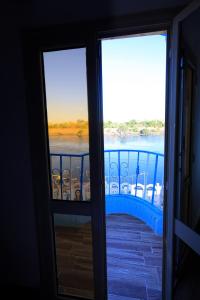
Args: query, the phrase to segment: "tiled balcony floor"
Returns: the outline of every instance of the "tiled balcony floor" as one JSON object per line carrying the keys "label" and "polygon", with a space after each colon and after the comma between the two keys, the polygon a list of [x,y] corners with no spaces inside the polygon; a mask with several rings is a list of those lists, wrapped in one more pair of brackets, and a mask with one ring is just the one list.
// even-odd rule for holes
{"label": "tiled balcony floor", "polygon": [[[114,214],[106,216],[107,248],[108,293],[109,295],[108,300],[161,300],[162,238],[154,234],[152,230],[143,222],[131,216],[123,214]],[[90,224],[84,224],[77,228],[66,227],[62,226],[56,226],[56,241],[59,293],[68,295],[81,296],[85,298],[93,299],[93,284],[92,241]]]}
{"label": "tiled balcony floor", "polygon": [[162,238],[155,235],[151,229],[143,222],[131,216],[125,215],[114,214],[107,216],[107,258],[108,280],[108,286],[109,300],[134,300],[138,299],[153,300],[161,300],[161,295],[162,245]]}

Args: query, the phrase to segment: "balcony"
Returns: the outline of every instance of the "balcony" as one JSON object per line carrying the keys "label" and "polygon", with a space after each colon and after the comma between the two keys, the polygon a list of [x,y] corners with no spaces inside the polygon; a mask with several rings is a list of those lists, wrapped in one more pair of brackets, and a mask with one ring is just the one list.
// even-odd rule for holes
{"label": "balcony", "polygon": [[[164,154],[141,150],[105,150],[104,155],[105,167],[105,188],[106,214],[127,214],[143,221],[158,235],[162,235],[163,217],[164,165]],[[90,200],[90,188],[89,153],[75,154],[56,154],[52,153],[50,156],[51,168],[52,190],[53,198],[63,200],[87,201]]]}

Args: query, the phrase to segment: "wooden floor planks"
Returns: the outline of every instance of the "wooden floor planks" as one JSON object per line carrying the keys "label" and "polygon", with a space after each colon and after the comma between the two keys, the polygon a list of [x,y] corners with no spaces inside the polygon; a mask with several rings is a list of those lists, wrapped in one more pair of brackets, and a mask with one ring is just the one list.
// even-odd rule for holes
{"label": "wooden floor planks", "polygon": [[89,224],[83,224],[79,227],[71,228],[73,227],[56,226],[55,229],[56,236],[55,237],[56,245],[57,263],[58,290],[59,294],[69,295],[91,299],[94,299],[93,274],[92,246],[91,225]]}
{"label": "wooden floor planks", "polygon": [[131,216],[125,215],[108,215],[106,219],[107,223],[106,225],[107,231],[107,259],[108,281],[108,286],[109,300],[133,300],[137,299],[154,300],[160,300],[161,298],[162,249],[162,238],[155,235],[147,225],[141,221]]}
{"label": "wooden floor planks", "polygon": [[[152,230],[143,222],[131,216],[123,214],[115,214],[106,216],[107,248],[108,300],[161,300],[162,264],[162,238],[154,234]],[[66,294],[87,297],[93,299],[93,279],[92,256],[92,241],[90,227],[87,223],[79,228],[61,227],[56,227],[56,237],[57,259],[58,272],[59,292],[62,294]]]}

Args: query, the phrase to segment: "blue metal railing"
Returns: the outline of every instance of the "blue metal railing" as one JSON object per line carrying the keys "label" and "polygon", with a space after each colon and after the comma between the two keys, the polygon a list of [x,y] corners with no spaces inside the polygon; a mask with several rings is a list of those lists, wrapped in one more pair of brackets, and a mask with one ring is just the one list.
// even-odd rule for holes
{"label": "blue metal railing", "polygon": [[[122,194],[129,194],[136,197],[141,198],[162,209],[163,205],[164,163],[164,154],[142,150],[126,150],[105,150],[104,154],[105,168],[105,195]],[[89,153],[75,154],[57,154],[51,153],[50,156],[51,169],[52,189],[53,199],[71,200],[90,200],[90,178]]]}
{"label": "blue metal railing", "polygon": [[84,199],[83,194],[83,188],[87,184],[89,190],[89,180],[90,182],[89,173],[89,153],[75,154],[66,154],[50,153],[51,177],[52,189],[52,193],[53,199],[67,200],[89,200],[90,197],[86,197],[86,199]]}

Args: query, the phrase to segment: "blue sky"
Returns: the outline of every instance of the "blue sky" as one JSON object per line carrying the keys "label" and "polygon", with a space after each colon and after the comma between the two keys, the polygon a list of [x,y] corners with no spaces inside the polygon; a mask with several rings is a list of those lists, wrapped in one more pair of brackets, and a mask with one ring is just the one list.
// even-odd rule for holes
{"label": "blue sky", "polygon": [[87,92],[86,67],[86,48],[79,48],[81,49],[61,50],[59,51],[45,52],[43,56],[44,60],[46,90],[47,104],[48,118],[49,122],[60,122],[73,121],[79,119],[88,119]]}
{"label": "blue sky", "polygon": [[[165,102],[165,79],[166,57],[166,45],[165,36],[158,35],[152,35],[106,40],[102,41],[102,63],[104,120],[108,120],[121,122],[133,119],[139,120],[156,119],[164,120]],[[88,119],[87,105],[86,57],[86,52],[84,48],[81,49],[63,50],[44,53],[44,62],[47,102],[48,118],[49,122],[63,122],[81,119]]]}
{"label": "blue sky", "polygon": [[102,57],[103,91],[104,117],[105,120],[117,121],[121,121],[121,122],[133,119],[140,120],[157,119],[164,120],[165,110],[165,91],[166,57],[166,45],[165,36],[159,35],[150,35],[146,36],[142,36],[120,39],[104,40],[102,43]]}

